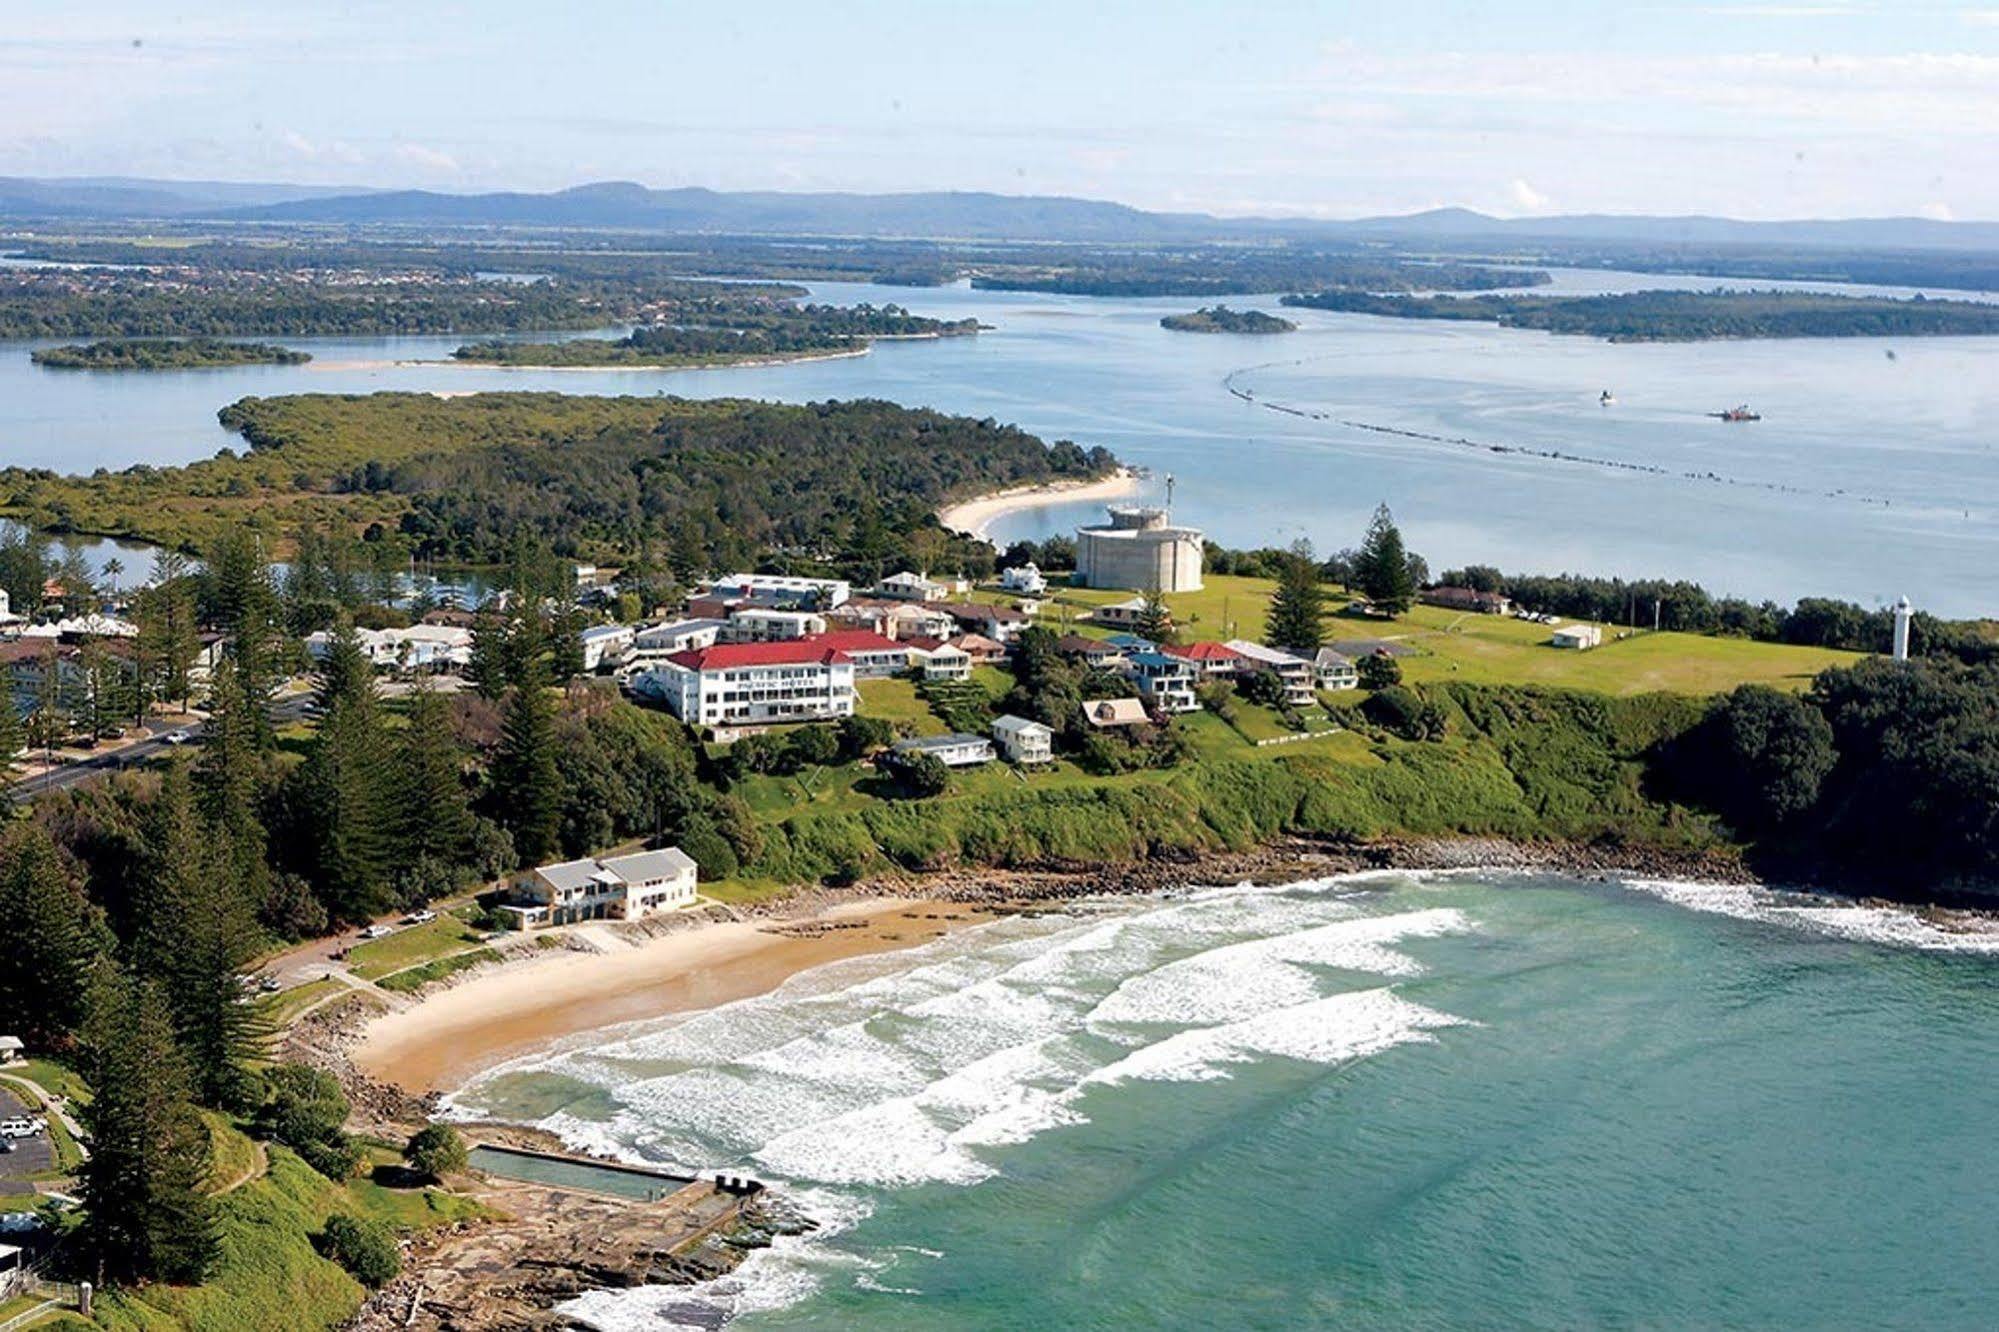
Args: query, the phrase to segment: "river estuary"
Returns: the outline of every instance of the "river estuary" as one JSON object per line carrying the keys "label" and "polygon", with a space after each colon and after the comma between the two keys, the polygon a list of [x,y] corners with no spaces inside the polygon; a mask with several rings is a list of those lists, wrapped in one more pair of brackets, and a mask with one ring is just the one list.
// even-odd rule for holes
{"label": "river estuary", "polygon": [[[9,463],[74,471],[190,461],[237,442],[215,423],[215,410],[240,396],[307,392],[535,390],[810,400],[870,396],[1018,423],[1042,435],[1107,446],[1129,461],[1177,478],[1176,514],[1227,545],[1277,544],[1306,536],[1323,551],[1355,543],[1374,504],[1386,500],[1434,569],[1474,560],[1516,569],[1677,576],[1750,597],[1839,596],[1875,605],[1903,594],[1946,616],[1993,611],[1992,569],[1999,546],[1999,339],[1960,338],[1627,345],[1488,327],[1289,310],[1301,331],[1272,338],[1168,333],[1156,320],[1199,303],[815,283],[814,300],[893,302],[945,318],[978,317],[993,327],[976,338],[879,344],[867,357],[768,367],[689,371],[572,372],[474,368],[442,363],[463,338],[284,339],[315,354],[311,365],[127,374],[43,370],[28,363],[29,343],[0,344],[0,455]],[[1560,292],[1713,285],[1709,279],[1559,271]],[[993,529],[1000,540],[1066,531],[1095,508],[1064,504],[1007,519]],[[1705,415],[1746,401],[1763,420],[1730,425]],[[1274,296],[1232,301],[1275,310]]]}

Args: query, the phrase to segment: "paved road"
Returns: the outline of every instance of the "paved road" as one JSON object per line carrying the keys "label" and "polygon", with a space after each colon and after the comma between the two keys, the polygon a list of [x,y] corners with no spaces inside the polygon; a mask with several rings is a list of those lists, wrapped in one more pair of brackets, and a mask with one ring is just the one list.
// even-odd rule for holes
{"label": "paved road", "polygon": [[[60,765],[51,771],[16,784],[10,793],[11,799],[20,804],[44,793],[75,786],[83,782],[136,765],[172,747],[163,737],[176,731],[186,732],[191,742],[198,742],[204,730],[204,723],[195,720],[181,723],[155,721],[147,724],[147,739],[108,752]],[[301,719],[310,706],[311,695],[302,694],[281,699],[272,706],[272,718],[280,724]]]}

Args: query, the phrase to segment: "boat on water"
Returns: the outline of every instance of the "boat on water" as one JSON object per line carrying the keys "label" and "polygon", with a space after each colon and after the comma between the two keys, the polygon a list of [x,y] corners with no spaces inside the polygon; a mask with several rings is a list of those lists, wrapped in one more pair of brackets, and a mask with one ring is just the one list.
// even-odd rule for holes
{"label": "boat on water", "polygon": [[1741,421],[1758,421],[1762,419],[1761,414],[1754,412],[1746,403],[1724,411],[1710,413],[1708,414],[1724,421],[1736,422]]}
{"label": "boat on water", "polygon": [[1601,406],[1607,407],[1615,404],[1617,400],[1613,394],[1607,388],[1601,392],[1599,401]]}

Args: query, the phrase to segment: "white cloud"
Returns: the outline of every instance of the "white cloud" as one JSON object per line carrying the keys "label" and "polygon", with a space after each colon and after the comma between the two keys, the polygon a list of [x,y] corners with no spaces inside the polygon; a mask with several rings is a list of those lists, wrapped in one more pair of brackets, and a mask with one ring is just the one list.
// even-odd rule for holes
{"label": "white cloud", "polygon": [[1939,201],[1932,201],[1921,206],[1918,211],[1919,215],[1932,220],[1947,222],[1956,220],[1955,213],[1949,204]]}
{"label": "white cloud", "polygon": [[435,172],[458,174],[461,170],[459,162],[450,154],[421,144],[408,143],[395,146],[390,156],[397,162]]}

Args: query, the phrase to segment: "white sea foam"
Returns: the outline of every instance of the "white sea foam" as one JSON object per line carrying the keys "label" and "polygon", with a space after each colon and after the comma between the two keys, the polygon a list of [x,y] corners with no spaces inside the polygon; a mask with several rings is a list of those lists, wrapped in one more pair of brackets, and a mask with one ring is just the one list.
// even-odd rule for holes
{"label": "white sea foam", "polygon": [[1999,930],[1948,930],[1903,908],[1805,896],[1750,885],[1697,883],[1665,880],[1627,880],[1625,885],[1688,909],[1805,930],[1860,941],[1921,950],[1999,955]]}

